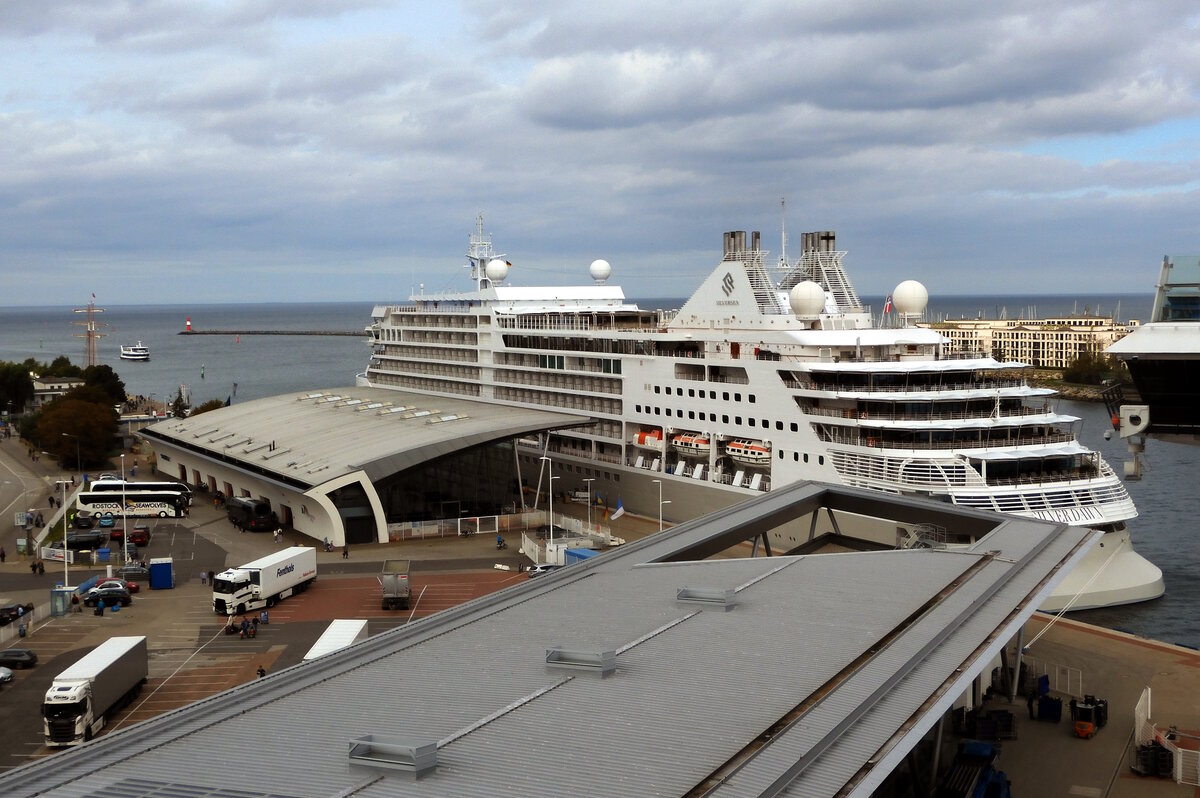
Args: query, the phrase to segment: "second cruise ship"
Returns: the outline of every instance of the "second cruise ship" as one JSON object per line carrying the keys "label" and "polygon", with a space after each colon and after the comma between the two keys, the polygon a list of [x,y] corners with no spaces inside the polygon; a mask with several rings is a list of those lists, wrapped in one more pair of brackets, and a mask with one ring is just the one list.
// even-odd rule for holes
{"label": "second cruise ship", "polygon": [[[589,268],[590,283],[567,287],[509,286],[509,262],[495,251],[479,220],[469,242],[470,291],[413,295],[407,304],[376,306],[368,331],[373,354],[358,384],[572,412],[595,418],[594,424],[517,443],[524,476],[545,488],[547,457],[553,462],[556,492],[579,490],[648,517],[685,520],[796,480],[817,480],[1101,529],[1108,533],[1042,607],[1047,610],[1090,608],[1151,600],[1164,592],[1161,570],[1134,552],[1127,524],[1138,512],[1110,464],[1077,441],[1078,418],[1057,412],[1051,389],[1032,387],[1021,377],[1026,364],[949,353],[939,332],[907,325],[923,313],[928,293],[917,281],[901,282],[890,299],[896,326],[876,326],[845,272],[833,232],[805,233],[800,258],[790,263],[785,254],[769,265],[758,233],[727,232],[718,265],[678,311],[642,310],[610,282],[611,266],[598,259]],[[821,527],[893,545],[955,545],[941,529],[856,528],[824,520]],[[784,552],[805,542],[805,532],[781,526],[771,544]]]}

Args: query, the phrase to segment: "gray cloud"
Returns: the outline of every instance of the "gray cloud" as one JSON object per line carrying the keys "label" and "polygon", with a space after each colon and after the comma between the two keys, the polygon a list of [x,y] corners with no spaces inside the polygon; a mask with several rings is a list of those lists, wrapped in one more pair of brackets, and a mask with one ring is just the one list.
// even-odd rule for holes
{"label": "gray cloud", "polygon": [[[904,277],[924,279],[935,292],[1005,290],[1017,283],[1048,292],[1070,291],[1086,279],[1115,290],[1150,291],[1157,257],[1195,247],[1200,57],[1195,13],[1187,3],[1001,3],[948,9],[943,3],[789,2],[672,4],[467,2],[441,16],[414,3],[296,2],[185,3],[160,1],[130,5],[120,1],[0,6],[0,145],[13,163],[0,177],[0,257],[7,275],[0,304],[52,302],[100,269],[112,275],[153,268],[166,275],[157,300],[222,299],[221,274],[293,299],[397,299],[415,282],[452,288],[472,220],[481,211],[523,283],[577,280],[593,257],[608,257],[631,295],[685,294],[714,263],[723,229],[759,228],[776,241],[779,197],[788,196],[790,230],[837,228],[861,291],[883,293]],[[278,273],[289,268],[309,277],[280,283]]]}

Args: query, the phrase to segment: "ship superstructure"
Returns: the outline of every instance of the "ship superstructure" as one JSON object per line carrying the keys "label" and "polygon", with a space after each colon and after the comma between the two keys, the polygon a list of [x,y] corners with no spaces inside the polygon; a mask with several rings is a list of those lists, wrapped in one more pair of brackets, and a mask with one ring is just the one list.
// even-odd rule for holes
{"label": "ship superstructure", "polygon": [[[467,256],[473,291],[414,295],[408,304],[376,306],[369,329],[373,350],[362,384],[587,414],[594,424],[518,443],[519,461],[532,483],[552,457],[559,491],[583,489],[585,483],[611,507],[619,501],[628,511],[680,521],[794,481],[811,480],[934,498],[962,505],[1100,528],[1110,533],[1100,561],[1079,566],[1045,608],[1064,605],[1079,592],[1074,608],[1141,601],[1162,594],[1161,572],[1133,551],[1125,523],[1138,514],[1124,487],[1102,456],[1077,442],[1078,418],[1057,412],[1050,389],[1030,387],[1021,375],[1026,366],[981,355],[949,354],[940,333],[908,325],[925,309],[925,287],[907,280],[893,292],[896,326],[879,326],[861,302],[843,268],[833,232],[805,233],[799,260],[768,265],[758,233],[726,232],[720,263],[677,312],[641,309],[608,281],[612,270],[605,260],[590,264],[591,284],[568,287],[509,287],[509,262],[494,251],[480,219]],[[774,547],[788,551],[827,528],[893,545],[931,545],[928,530],[857,528],[851,518],[780,528]]]}

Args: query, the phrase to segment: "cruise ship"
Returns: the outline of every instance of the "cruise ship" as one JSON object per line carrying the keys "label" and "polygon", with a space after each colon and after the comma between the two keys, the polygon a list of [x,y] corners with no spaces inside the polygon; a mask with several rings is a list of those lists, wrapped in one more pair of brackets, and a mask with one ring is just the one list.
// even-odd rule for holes
{"label": "cruise ship", "polygon": [[[577,413],[595,418],[595,423],[516,444],[523,478],[544,491],[553,468],[554,492],[583,491],[628,511],[679,522],[796,481],[815,480],[1102,529],[1108,533],[1042,608],[1047,610],[1080,609],[1150,600],[1163,593],[1162,571],[1134,552],[1127,523],[1138,514],[1121,481],[1102,457],[1077,441],[1078,418],[1055,411],[1052,390],[1029,386],[1021,376],[1025,364],[949,353],[939,332],[908,325],[923,312],[928,292],[916,281],[901,282],[892,296],[894,326],[875,325],[846,274],[833,232],[804,233],[800,259],[788,261],[786,233],[779,262],[769,265],[758,233],[727,232],[718,265],[678,311],[644,310],[608,281],[613,269],[602,259],[590,264],[587,281],[571,287],[522,287],[508,284],[510,263],[494,249],[480,218],[468,244],[469,291],[413,295],[407,304],[375,306],[368,332],[373,352],[358,384]],[[785,525],[772,533],[772,551],[789,551],[828,531],[862,538],[884,545],[952,545],[963,542],[932,526],[871,528],[851,517],[818,518]]]}

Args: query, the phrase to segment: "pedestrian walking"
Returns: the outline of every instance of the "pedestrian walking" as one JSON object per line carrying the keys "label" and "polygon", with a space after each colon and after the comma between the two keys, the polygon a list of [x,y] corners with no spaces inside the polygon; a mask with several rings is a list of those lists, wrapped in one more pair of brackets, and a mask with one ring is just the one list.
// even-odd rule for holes
{"label": "pedestrian walking", "polygon": [[342,554],[343,558],[344,559],[348,559],[349,554],[348,545],[344,545]]}
{"label": "pedestrian walking", "polygon": [[37,567],[38,575],[44,575],[45,571],[44,561],[39,560],[37,563]]}
{"label": "pedestrian walking", "polygon": [[263,678],[266,676],[266,672],[263,666],[260,665],[257,670],[257,678]]}
{"label": "pedestrian walking", "polygon": [[274,541],[277,545],[280,541],[282,536],[282,528],[277,526],[274,531]]}
{"label": "pedestrian walking", "polygon": [[207,585],[207,571],[203,569],[200,573],[200,579],[202,586]]}
{"label": "pedestrian walking", "polygon": [[4,563],[6,559],[6,553],[4,548],[0,545],[0,564]]}

